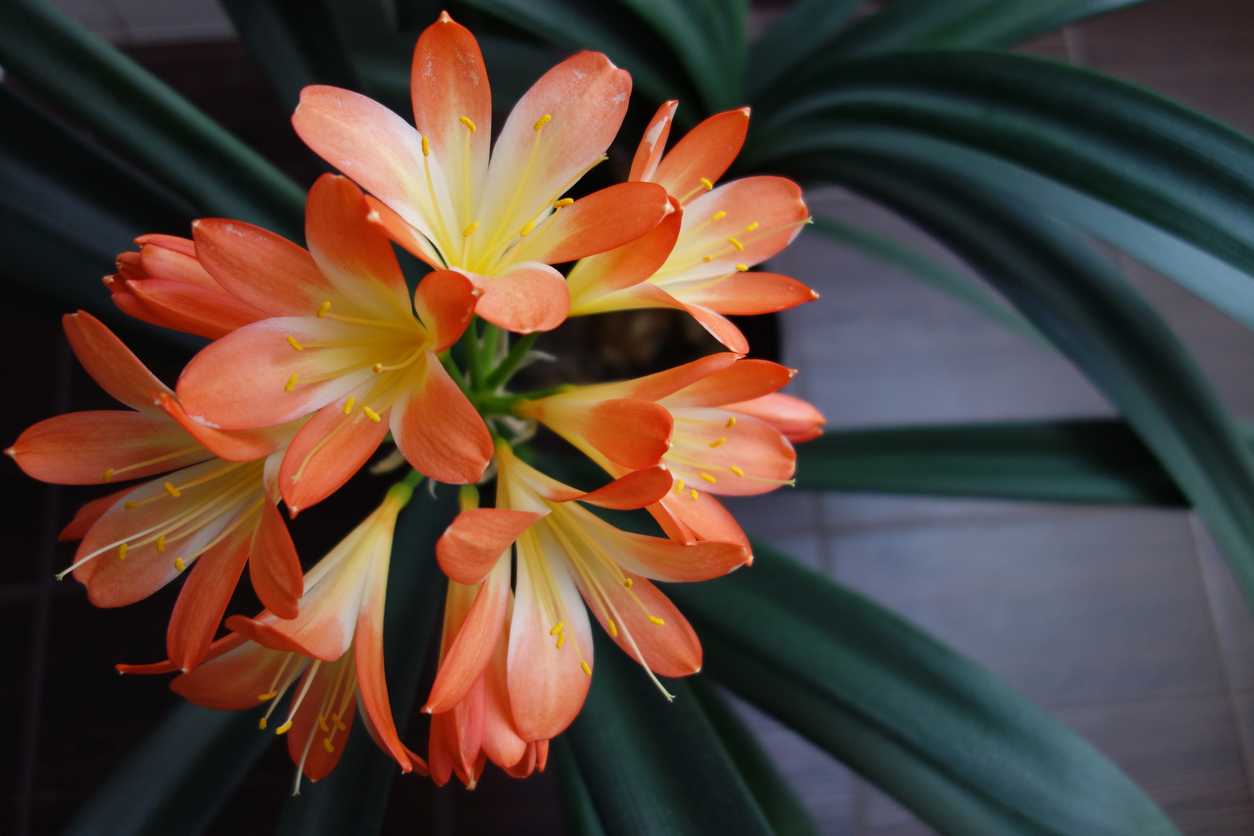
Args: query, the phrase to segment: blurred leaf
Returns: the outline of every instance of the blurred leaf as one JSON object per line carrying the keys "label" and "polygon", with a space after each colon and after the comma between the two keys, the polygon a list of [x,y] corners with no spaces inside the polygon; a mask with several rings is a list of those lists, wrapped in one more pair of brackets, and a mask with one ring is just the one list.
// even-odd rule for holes
{"label": "blurred leaf", "polygon": [[[264,74],[286,110],[294,111],[299,102],[301,88],[320,81],[318,67],[303,52],[303,42],[292,29],[284,15],[292,7],[281,0],[220,0],[222,6],[229,16],[237,34]],[[308,4],[305,8],[313,9],[315,4]]]}
{"label": "blurred leaf", "polygon": [[917,49],[1009,46],[1087,18],[1121,8],[1142,3],[1146,0],[897,0],[881,10],[852,25],[829,44],[824,53],[843,60],[873,54]]}
{"label": "blurred leaf", "polygon": [[1082,503],[1100,503],[1181,507],[1189,504],[1149,450],[1121,420],[1080,420],[1072,421],[978,424],[830,431],[815,440],[797,446],[797,487],[804,490],[868,491]]}
{"label": "blurred leaf", "polygon": [[818,836],[818,830],[801,801],[752,732],[707,677],[695,676],[685,680],[692,695],[698,702],[766,818],[777,836]]}
{"label": "blurred leaf", "polygon": [[564,734],[551,741],[549,763],[557,769],[561,788],[566,828],[570,836],[605,836],[605,830],[601,825],[591,796],[581,774],[573,750]]}
{"label": "blurred leaf", "polygon": [[595,643],[595,674],[585,706],[565,735],[573,749],[579,770],[606,836],[771,836],[772,829],[684,680],[666,680],[666,686],[676,697],[669,704],[650,681],[645,671],[597,629],[593,631]]}
{"label": "blurred leaf", "polygon": [[[446,582],[434,558],[434,544],[456,513],[456,490],[442,485],[433,500],[425,484],[417,489],[410,504],[400,515],[394,539],[384,620],[384,651],[389,697],[398,731],[403,737],[417,694],[419,679],[440,626]],[[281,836],[370,836],[379,832],[393,779],[401,772],[395,761],[374,744],[359,718],[334,771],[316,784],[303,780],[300,795],[290,798],[284,807],[277,833]]]}
{"label": "blurred leaf", "polygon": [[939,832],[956,836],[1046,836],[1164,836],[1178,832],[1122,772],[1082,739],[986,671],[873,602],[801,566],[762,543],[755,543],[755,565],[707,583],[667,585],[666,590],[693,623],[702,639],[708,674],[821,746],[902,802]]}
{"label": "blurred leaf", "polygon": [[747,92],[751,100],[770,97],[773,86],[788,74],[806,65],[834,34],[853,14],[863,4],[863,0],[801,0],[776,21],[750,48],[749,67],[745,80]]}
{"label": "blurred leaf", "polygon": [[216,814],[274,737],[256,728],[263,711],[225,712],[182,703],[168,713],[163,721],[127,756],[67,827],[63,836],[194,836],[207,830]]}
{"label": "blurred leaf", "polygon": [[299,240],[303,226],[304,192],[263,158],[146,71],[43,0],[8,0],[0,5],[0,65],[42,95],[70,113],[165,184],[187,199],[199,214],[231,217],[255,223]]}
{"label": "blurred leaf", "polygon": [[858,227],[818,215],[812,215],[813,225],[817,231],[869,257],[891,265],[966,304],[992,321],[1035,344],[1052,349],[1052,345],[1029,323],[1016,312],[971,279],[920,252],[902,244],[890,237],[880,235]]}
{"label": "blurred leaf", "polygon": [[1254,460],[1208,382],[1168,327],[1115,269],[1063,227],[1020,204],[997,195],[941,169],[911,163],[882,151],[832,156],[823,162],[825,171],[839,181],[895,209],[951,248],[997,288],[1074,362],[1111,401],[1162,464],[1214,534],[1248,602],[1254,603]]}

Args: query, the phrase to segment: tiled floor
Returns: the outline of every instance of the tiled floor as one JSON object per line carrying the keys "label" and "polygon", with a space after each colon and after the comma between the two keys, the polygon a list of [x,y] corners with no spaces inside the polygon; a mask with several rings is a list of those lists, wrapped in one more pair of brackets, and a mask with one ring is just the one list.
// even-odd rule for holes
{"label": "tiled floor", "polygon": [[[893,608],[996,673],[1098,746],[1140,784],[1188,835],[1253,833],[1254,623],[1204,528],[1190,513],[850,495],[815,498],[796,494],[734,506],[750,530],[849,586]],[[809,230],[772,268],[808,280],[824,295],[820,302],[784,314],[785,362],[801,370],[793,390],[814,400],[835,427],[1110,414],[1109,404],[1065,361],[1015,338],[929,288],[826,242]],[[1164,0],[1109,15],[1030,45],[1029,52],[1070,61],[1144,84],[1250,133],[1254,131],[1254,4],[1221,0]],[[825,835],[894,836],[932,833],[898,805],[759,712],[744,710],[812,810]],[[1136,263],[1117,259],[1124,275],[1160,309],[1239,417],[1254,418],[1254,335]],[[940,251],[891,215],[835,190],[809,196],[814,211],[898,237],[938,255]]]}

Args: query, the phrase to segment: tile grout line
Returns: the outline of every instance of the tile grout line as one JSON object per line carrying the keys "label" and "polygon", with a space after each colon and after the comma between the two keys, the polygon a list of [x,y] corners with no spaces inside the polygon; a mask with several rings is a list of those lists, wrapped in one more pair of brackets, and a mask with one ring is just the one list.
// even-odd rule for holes
{"label": "tile grout line", "polygon": [[1195,512],[1187,511],[1195,561],[1206,597],[1207,608],[1214,638],[1218,649],[1226,696],[1238,737],[1238,750],[1246,780],[1246,788],[1250,803],[1254,805],[1254,754],[1250,750],[1250,734],[1252,730],[1248,728],[1238,704],[1236,690],[1230,668],[1228,655],[1215,607],[1211,586],[1206,579],[1207,572],[1203,562],[1198,528],[1201,524]]}
{"label": "tile grout line", "polygon": [[[28,657],[25,720],[19,760],[16,836],[28,836],[33,816],[34,791],[44,679],[53,592],[53,567],[56,550],[61,486],[50,484],[45,487],[46,499],[43,530],[44,543],[40,550],[35,584],[37,588],[32,615],[33,627]],[[54,413],[61,414],[69,409],[73,362],[73,355],[67,340],[63,336],[59,342],[57,362],[57,395]]]}

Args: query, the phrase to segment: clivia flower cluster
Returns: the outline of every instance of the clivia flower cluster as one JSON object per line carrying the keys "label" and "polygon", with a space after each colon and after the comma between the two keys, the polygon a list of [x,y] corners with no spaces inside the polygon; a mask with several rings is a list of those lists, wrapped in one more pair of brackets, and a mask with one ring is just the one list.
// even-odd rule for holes
{"label": "clivia flower cluster", "polygon": [[[690,625],[652,581],[693,582],[718,577],[753,561],[748,540],[716,496],[760,494],[790,482],[796,442],[815,437],[825,421],[811,405],[778,392],[794,373],[778,364],[745,358],[748,342],[726,316],[780,311],[818,297],[792,278],[750,269],[785,248],[809,217],[798,186],[780,177],[751,177],[715,186],[745,140],[747,109],[714,115],[665,151],[676,103],[668,101],[649,124],[625,182],[573,201],[566,192],[603,159],[627,111],[631,78],[598,52],[575,55],[545,74],[512,110],[493,148],[489,83],[476,39],[444,14],[418,40],[411,75],[416,128],[366,96],[330,87],[307,87],[292,121],[303,141],[346,176],[323,175],[307,195],[306,249],[251,224],[219,218],[195,221],[191,238],[144,235],[105,281],[117,306],[132,317],[215,340],[190,362],[171,391],[98,320],[83,311],[63,319],[70,344],[92,378],[130,410],[85,412],[53,417],[28,429],[7,452],[31,477],[60,484],[125,484],[118,492],[83,506],[61,537],[82,542],[68,569],[98,607],[129,605],[186,574],[167,631],[168,662],[118,667],[134,673],[177,672],[172,689],[201,705],[234,711],[269,703],[261,726],[286,735],[298,773],[316,781],[333,769],[355,717],[399,766],[474,786],[488,760],[518,778],[544,768],[549,742],[578,715],[594,672],[591,616],[652,678],[686,676],[701,669],[701,647]],[[461,487],[462,511],[438,542],[435,555],[448,579],[438,673],[424,708],[432,717],[426,762],[398,739],[385,684],[382,627],[393,530],[398,515],[424,478]],[[651,307],[685,310],[728,350],[636,380],[521,394],[508,388],[537,336],[574,316]],[[305,572],[277,504],[294,517],[334,493],[388,442],[412,468],[369,518]],[[589,456],[613,481],[588,493],[569,487],[528,464],[515,451],[541,424]],[[648,509],[666,536],[647,536],[616,529],[592,509]],[[264,611],[252,618],[225,612],[245,567]],[[432,267],[411,294],[400,271],[394,243]],[[496,481],[493,507],[479,507],[476,483]],[[464,369],[449,354],[460,340]],[[566,277],[551,265],[575,262]]]}

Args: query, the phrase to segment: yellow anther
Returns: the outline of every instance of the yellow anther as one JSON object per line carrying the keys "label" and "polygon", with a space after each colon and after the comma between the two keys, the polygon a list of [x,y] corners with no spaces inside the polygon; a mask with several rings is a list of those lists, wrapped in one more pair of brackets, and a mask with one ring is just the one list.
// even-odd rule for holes
{"label": "yellow anther", "polygon": [[331,301],[324,301],[319,307],[316,314],[317,318],[325,318],[331,307]]}
{"label": "yellow anther", "polygon": [[383,371],[383,363],[377,363],[372,367],[372,371],[377,374]]}
{"label": "yellow anther", "polygon": [[283,724],[275,730],[276,735],[282,735],[289,731],[293,724],[293,720],[289,719]]}
{"label": "yellow anther", "polygon": [[534,221],[530,221],[525,225],[523,226],[519,233],[520,237],[524,237],[535,229],[535,225]]}
{"label": "yellow anther", "polygon": [[739,467],[734,465],[730,467],[732,473],[739,477],[744,477],[744,471]]}
{"label": "yellow anther", "polygon": [[326,732],[330,732],[330,727],[323,716],[320,713],[317,717],[317,722],[322,731]]}
{"label": "yellow anther", "polygon": [[268,692],[258,695],[259,702],[264,702],[274,698],[279,695],[277,690],[273,690]]}
{"label": "yellow anther", "polygon": [[362,409],[363,413],[373,422],[378,423],[381,421],[381,417],[373,410],[367,406],[363,406]]}
{"label": "yellow anther", "polygon": [[684,479],[678,479],[676,486],[677,490],[681,492],[684,490]]}
{"label": "yellow anther", "polygon": [[471,223],[462,231],[463,237],[469,237],[476,231],[480,224],[480,223],[476,221]]}
{"label": "yellow anther", "polygon": [[334,752],[334,747],[331,743],[329,738],[323,738],[323,746],[326,752],[330,753]]}
{"label": "yellow anther", "polygon": [[612,619],[607,619],[607,625],[612,638],[613,637],[616,638],[618,634],[615,623]]}
{"label": "yellow anther", "polygon": [[593,674],[590,667],[586,661],[581,661],[581,667],[583,671],[589,677]]}
{"label": "yellow anther", "polygon": [[103,473],[102,481],[106,483],[109,482],[115,473],[115,469],[108,469]]}
{"label": "yellow anther", "polygon": [[263,717],[259,719],[258,726],[259,730],[265,730],[267,726],[267,718]]}
{"label": "yellow anther", "polygon": [[463,124],[473,133],[477,132],[477,128],[475,124],[469,117],[465,116],[459,117],[459,121]]}
{"label": "yellow anther", "polygon": [[701,471],[700,477],[706,481],[712,484],[716,483],[716,478],[707,473]]}
{"label": "yellow anther", "polygon": [[660,618],[655,616],[650,615],[646,618],[649,622],[659,626],[664,626],[664,620]]}
{"label": "yellow anther", "polygon": [[424,157],[430,156],[430,146],[428,137],[425,135],[423,135],[421,140],[422,150]]}
{"label": "yellow anther", "polygon": [[343,414],[348,416],[351,412],[355,404],[355,396],[350,396],[346,402],[343,408]]}
{"label": "yellow anther", "polygon": [[710,448],[718,448],[726,442],[726,437],[721,437],[718,439],[709,443]]}
{"label": "yellow anther", "polygon": [[631,588],[633,584],[633,580],[630,578],[626,578],[623,582],[623,586],[626,588]]}
{"label": "yellow anther", "polygon": [[715,222],[724,218],[727,214],[725,211],[721,210],[715,213],[711,218],[711,222]]}
{"label": "yellow anther", "polygon": [[332,722],[336,727],[338,729],[342,731],[346,729],[346,726],[339,717],[337,713],[333,713],[329,716]]}
{"label": "yellow anther", "polygon": [[140,503],[134,501],[124,502],[124,509],[129,510],[139,507]]}
{"label": "yellow anther", "polygon": [[181,573],[186,569],[185,565],[182,558],[176,558],[174,565],[177,571]]}
{"label": "yellow anther", "polygon": [[735,269],[740,272],[745,272],[749,269],[748,265],[744,264],[735,264]]}
{"label": "yellow anther", "polygon": [[731,429],[735,426],[737,420],[735,416],[731,416],[725,424],[725,428]]}
{"label": "yellow anther", "polygon": [[550,114],[544,114],[534,125],[534,130],[538,131],[549,122],[552,118]]}
{"label": "yellow anther", "polygon": [[758,222],[754,222],[746,226],[744,231],[751,232],[759,228],[760,224]]}
{"label": "yellow anther", "polygon": [[303,346],[296,340],[294,336],[289,335],[285,338],[288,343],[294,350],[301,351],[303,350]]}
{"label": "yellow anther", "polygon": [[726,240],[735,247],[739,251],[744,251],[744,245],[738,240],[734,237],[730,237]]}
{"label": "yellow anther", "polygon": [[286,393],[291,393],[294,389],[298,379],[297,375],[293,373],[283,388]]}
{"label": "yellow anther", "polygon": [[699,182],[705,187],[707,191],[712,190],[714,186],[713,185],[712,181],[703,177],[699,178]]}
{"label": "yellow anther", "polygon": [[159,553],[164,552],[165,548],[165,535],[163,534],[158,536],[156,543],[156,549]]}
{"label": "yellow anther", "polygon": [[708,263],[713,261],[715,255],[709,254],[702,257],[702,263]]}
{"label": "yellow anther", "polygon": [[690,489],[690,496],[693,501],[696,501],[698,498],[698,491],[695,489]]}
{"label": "yellow anther", "polygon": [[563,198],[553,202],[553,206],[556,208],[560,208],[571,205],[575,202],[573,198]]}
{"label": "yellow anther", "polygon": [[180,498],[182,494],[171,482],[168,481],[163,484],[163,487],[169,495],[175,498]]}
{"label": "yellow anther", "polygon": [[118,556],[119,560],[125,560],[127,554],[128,544],[122,543],[119,547],[118,552]]}
{"label": "yellow anther", "polygon": [[557,637],[556,648],[559,649],[563,646],[565,639],[565,631],[559,633]]}
{"label": "yellow anther", "polygon": [[559,621],[551,630],[549,635],[554,636],[561,632],[564,626],[564,621]]}

